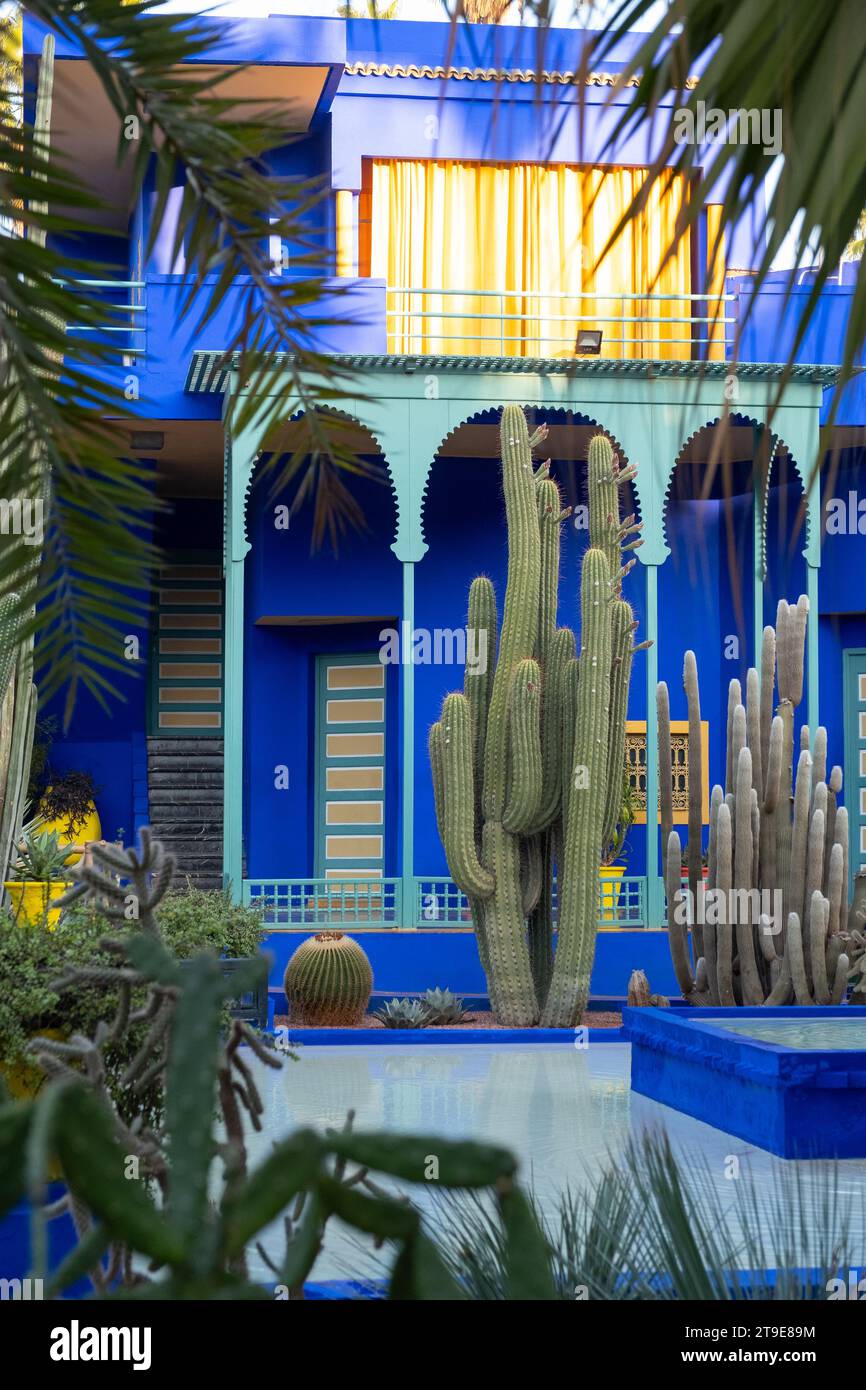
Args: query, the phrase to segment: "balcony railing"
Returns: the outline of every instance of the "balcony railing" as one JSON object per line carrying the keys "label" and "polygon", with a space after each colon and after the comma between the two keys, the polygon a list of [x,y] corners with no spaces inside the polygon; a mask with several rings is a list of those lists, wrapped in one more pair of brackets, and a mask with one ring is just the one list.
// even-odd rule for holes
{"label": "balcony railing", "polygon": [[65,283],[72,288],[79,287],[91,297],[100,300],[105,312],[104,322],[93,324],[70,322],[67,326],[67,335],[101,341],[115,349],[118,353],[128,356],[143,355],[146,348],[146,313],[145,282],[141,280],[91,279],[76,279]]}
{"label": "balcony railing", "polygon": [[572,293],[506,290],[474,290],[399,286],[386,289],[386,316],[388,352],[402,354],[438,354],[559,358],[575,357],[578,330],[593,328],[602,330],[601,357],[617,359],[725,360],[726,336],[737,320],[725,308],[737,300],[732,294],[650,294],[591,291]]}
{"label": "balcony railing", "polygon": [[[265,924],[270,927],[368,929],[396,928],[402,925],[403,890],[400,878],[334,880],[321,878],[263,879],[244,880],[243,902],[263,908]],[[417,877],[414,881],[411,925],[419,929],[471,928],[471,915],[467,899],[449,877]],[[600,928],[638,928],[647,926],[645,880],[639,877],[605,878],[599,877],[598,924]],[[554,891],[554,917],[557,909]]]}

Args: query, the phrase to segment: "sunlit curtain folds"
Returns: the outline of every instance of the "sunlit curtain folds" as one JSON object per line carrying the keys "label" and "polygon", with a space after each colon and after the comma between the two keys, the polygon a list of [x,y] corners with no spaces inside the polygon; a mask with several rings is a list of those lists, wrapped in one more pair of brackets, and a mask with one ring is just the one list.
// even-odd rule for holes
{"label": "sunlit curtain folds", "polygon": [[[602,355],[617,358],[689,358],[698,332],[714,333],[691,325],[692,316],[713,316],[705,306],[693,308],[685,296],[692,292],[693,262],[689,237],[681,238],[674,254],[660,270],[666,248],[671,244],[685,188],[681,175],[655,181],[640,214],[602,259],[608,239],[648,176],[645,169],[589,169],[571,166],[506,165],[414,160],[374,160],[368,165],[365,202],[368,218],[369,273],[388,284],[388,347],[390,352],[572,357],[579,327],[603,329]],[[719,264],[714,285],[716,294],[723,289],[724,271]]]}

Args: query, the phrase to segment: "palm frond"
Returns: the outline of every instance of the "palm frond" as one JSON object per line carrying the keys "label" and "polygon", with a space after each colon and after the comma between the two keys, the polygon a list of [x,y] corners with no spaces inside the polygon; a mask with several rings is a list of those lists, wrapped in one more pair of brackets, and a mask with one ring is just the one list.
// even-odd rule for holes
{"label": "palm frond", "polygon": [[[611,244],[645,204],[652,181],[678,171],[692,180],[691,195],[682,208],[673,236],[674,243],[696,224],[706,202],[721,202],[720,230],[709,257],[721,256],[724,233],[749,231],[754,243],[753,292],[763,285],[784,243],[791,239],[793,266],[785,284],[788,298],[804,264],[815,270],[788,356],[789,369],[802,345],[827,281],[835,271],[866,207],[866,151],[862,139],[862,114],[866,97],[866,13],[856,0],[770,0],[757,6],[749,0],[673,0],[622,66],[610,99],[616,110],[606,149],[612,152],[628,136],[651,133],[655,153],[649,179],[612,233]],[[750,139],[710,141],[703,146],[683,136],[697,119],[699,101],[708,112],[765,114],[780,136],[780,159],[753,124]],[[653,0],[623,0],[603,31],[592,39],[590,61],[604,63],[619,42],[655,9]],[[842,355],[842,380],[848,379],[866,336],[866,275],[858,274]],[[735,353],[756,299],[754,292],[739,327]]]}
{"label": "palm frond", "polygon": [[[31,539],[12,534],[0,549],[0,594],[18,592],[27,624],[40,630],[38,654],[42,698],[67,685],[67,716],[79,686],[103,700],[116,690],[110,675],[123,669],[122,635],[147,619],[141,598],[157,556],[149,538],[155,505],[151,477],[128,453],[128,404],[119,385],[119,350],[103,330],[116,322],[109,306],[84,283],[109,276],[113,268],[67,250],[75,238],[84,246],[100,201],[36,130],[26,101],[22,121],[15,84],[5,69],[0,75],[0,221],[18,233],[0,236],[0,419],[2,495],[28,499],[48,472],[47,525],[35,593],[20,582],[35,569]],[[85,54],[120,119],[136,114],[141,137],[131,146],[121,135],[116,159],[130,163],[133,198],[140,194],[147,171],[154,168],[156,193],[151,242],[161,233],[170,189],[184,185],[175,247],[185,246],[185,271],[178,284],[177,314],[203,327],[213,320],[231,290],[240,301],[226,353],[236,355],[242,387],[271,387],[274,352],[284,353],[277,391],[267,397],[263,429],[279,421],[288,407],[301,416],[296,471],[313,455],[314,534],[321,537],[360,522],[356,502],[339,482],[339,470],[359,467],[345,436],[316,411],[324,381],[330,401],[344,403],[350,378],[312,345],[334,319],[317,311],[329,269],[311,221],[324,209],[322,181],[276,177],[266,166],[267,155],[288,139],[281,115],[220,95],[221,78],[205,62],[216,42],[211,32],[190,17],[152,13],[155,0],[121,7],[113,0],[35,0],[28,12]],[[272,235],[293,244],[292,276],[273,278],[266,248]]]}

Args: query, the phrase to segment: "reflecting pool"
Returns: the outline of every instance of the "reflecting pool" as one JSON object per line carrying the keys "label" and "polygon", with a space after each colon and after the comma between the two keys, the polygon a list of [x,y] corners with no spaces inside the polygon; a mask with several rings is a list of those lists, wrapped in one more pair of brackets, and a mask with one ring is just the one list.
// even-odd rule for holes
{"label": "reflecting pool", "polygon": [[[558,1195],[566,1186],[577,1188],[597,1173],[609,1156],[616,1162],[629,1138],[647,1127],[665,1127],[679,1153],[701,1155],[707,1167],[694,1169],[696,1183],[712,1182],[723,1199],[729,1198],[733,1157],[771,1191],[782,1160],[687,1115],[630,1092],[630,1045],[604,1042],[582,1050],[563,1045],[328,1046],[299,1048],[299,1060],[276,1072],[255,1063],[256,1078],[265,1102],[265,1131],[251,1137],[250,1154],[253,1163],[266,1155],[272,1143],[301,1125],[318,1129],[341,1126],[349,1109],[356,1111],[356,1127],[492,1140],[510,1147],[519,1158],[524,1182],[532,1186],[543,1211],[554,1213]],[[333,1221],[313,1276],[316,1280],[345,1279],[357,1268],[357,1239]],[[866,1159],[840,1163],[839,1195],[848,1200],[859,1229],[866,1189]],[[816,1182],[833,1165],[815,1162],[799,1164],[805,1184]],[[278,1260],[282,1245],[280,1228],[274,1227],[263,1242],[271,1258]],[[251,1275],[264,1281],[274,1280],[257,1256],[251,1262]],[[423,1210],[433,1201],[427,1189],[407,1188]]]}

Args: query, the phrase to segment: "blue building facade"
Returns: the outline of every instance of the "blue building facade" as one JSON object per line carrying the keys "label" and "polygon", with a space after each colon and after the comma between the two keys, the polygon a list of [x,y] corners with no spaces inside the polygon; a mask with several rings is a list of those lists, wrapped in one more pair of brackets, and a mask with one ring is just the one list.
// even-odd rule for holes
{"label": "blue building facade", "polygon": [[[655,680],[669,681],[674,721],[684,721],[683,651],[698,653],[708,784],[722,779],[728,680],[745,677],[778,599],[810,595],[807,689],[798,719],[828,725],[830,762],[842,765],[852,829],[852,874],[866,858],[866,499],[860,512],[866,396],[855,379],[828,420],[852,291],[843,272],[826,291],[788,382],[781,373],[809,284],[786,297],[781,277],[752,297],[750,229],[743,228],[710,265],[718,203],[705,207],[698,228],[659,281],[652,262],[685,188],[650,208],[629,252],[595,273],[599,243],[654,154],[647,134],[610,147],[617,54],[578,89],[581,34],[549,31],[540,64],[533,30],[440,24],[276,18],[212,22],[218,63],[246,64],[237,95],[277,99],[286,113],[286,145],[271,156],[275,174],[323,178],[329,192],[308,228],[334,266],[332,289],[316,307],[315,344],[353,374],[352,440],[368,474],[345,479],[365,521],[332,546],[313,546],[310,508],[295,505],[296,484],[275,491],[266,433],[231,427],[239,377],[225,354],[249,287],[239,283],[203,331],[177,313],[182,260],[173,259],[172,205],[146,258],[155,189],[132,201],[117,177],[110,239],[94,227],[94,253],[116,266],[119,295],[132,295],[128,347],[118,372],[135,383],[129,411],[130,449],[153,472],[153,536],[164,552],[136,665],[109,720],[84,694],[51,760],[93,773],[105,832],[152,822],[175,849],[183,872],[267,904],[278,971],[298,933],[329,923],[366,931],[379,987],[405,991],[438,982],[483,991],[465,903],[450,880],[436,828],[425,740],[446,692],[462,684],[468,585],[481,572],[505,593],[505,531],[496,460],[498,407],[516,400],[548,427],[553,473],[574,513],[564,536],[560,622],[576,623],[587,439],[600,427],[639,470],[631,499],[646,539],[625,589],[650,648],[636,659],[629,711],[629,767],[644,807],[658,804]],[[601,900],[596,994],[623,994],[629,968],[648,965],[668,988],[657,826],[631,829],[622,884]],[[58,44],[56,115],[60,147],[96,180],[115,132],[92,138],[96,83],[83,56]],[[298,409],[277,362],[270,389],[290,423]],[[574,356],[575,334],[585,327],[603,334],[597,356]],[[269,247],[276,275],[292,276],[298,247]],[[755,485],[755,463],[769,435],[772,464],[767,490]],[[33,63],[42,34],[27,24],[24,61]],[[748,306],[737,369],[726,361]]]}

